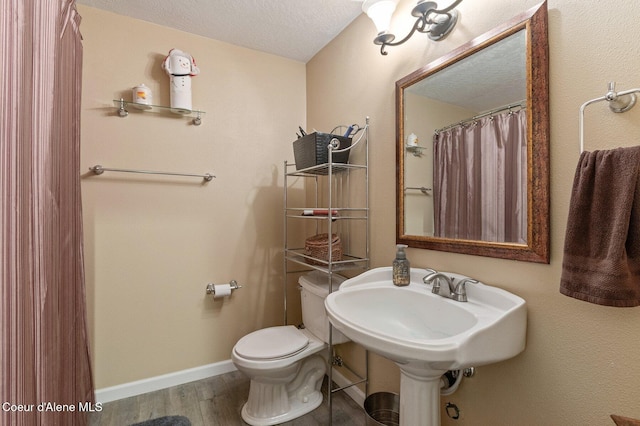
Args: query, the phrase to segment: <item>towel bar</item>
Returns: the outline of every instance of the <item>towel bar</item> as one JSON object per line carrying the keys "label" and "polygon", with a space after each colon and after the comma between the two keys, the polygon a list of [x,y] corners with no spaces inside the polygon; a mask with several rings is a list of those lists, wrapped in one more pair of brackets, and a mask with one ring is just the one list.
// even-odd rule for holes
{"label": "towel bar", "polygon": [[107,168],[100,165],[94,165],[88,169],[97,175],[101,175],[106,171],[116,172],[133,173],[147,174],[166,175],[175,176],[198,177],[203,178],[206,183],[210,181],[217,176],[215,176],[209,173],[201,174],[191,174],[185,173],[165,172],[159,171],[141,170],[129,169]]}
{"label": "towel bar", "polygon": [[405,187],[405,190],[417,190],[421,192],[426,195],[431,191],[431,188],[427,188],[423,186],[424,187]]}

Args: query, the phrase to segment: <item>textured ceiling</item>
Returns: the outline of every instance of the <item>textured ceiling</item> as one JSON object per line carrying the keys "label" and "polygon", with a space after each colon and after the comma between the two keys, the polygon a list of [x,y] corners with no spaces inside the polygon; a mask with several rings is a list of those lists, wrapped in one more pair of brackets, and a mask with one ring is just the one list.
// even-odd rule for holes
{"label": "textured ceiling", "polygon": [[362,13],[361,1],[353,0],[77,0],[77,3],[109,11],[206,37],[300,61],[305,63],[336,36],[358,16]]}
{"label": "textured ceiling", "polygon": [[526,99],[527,78],[526,67],[526,40],[524,31],[520,31],[448,67],[443,71],[438,72],[412,86],[409,91],[425,97],[479,112],[482,112]]}

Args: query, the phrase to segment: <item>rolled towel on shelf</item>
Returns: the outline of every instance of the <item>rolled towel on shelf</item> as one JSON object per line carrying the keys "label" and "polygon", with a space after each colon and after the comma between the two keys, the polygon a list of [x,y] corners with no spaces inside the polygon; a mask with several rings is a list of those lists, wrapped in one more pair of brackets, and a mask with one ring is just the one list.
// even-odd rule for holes
{"label": "rolled towel on shelf", "polygon": [[[327,209],[304,209],[302,215],[305,216],[328,216],[329,214],[329,210]],[[331,213],[333,217],[334,216],[338,216],[338,210],[332,209]]]}

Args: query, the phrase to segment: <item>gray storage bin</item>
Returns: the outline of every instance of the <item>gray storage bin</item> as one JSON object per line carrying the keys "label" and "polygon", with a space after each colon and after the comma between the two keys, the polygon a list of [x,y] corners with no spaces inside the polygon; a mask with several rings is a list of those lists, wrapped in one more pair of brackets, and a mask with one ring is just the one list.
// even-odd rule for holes
{"label": "gray storage bin", "polygon": [[[347,137],[319,132],[314,132],[298,139],[293,142],[293,146],[296,170],[303,169],[328,163],[328,146],[333,138],[339,141],[339,150],[351,147],[352,139]],[[350,149],[343,152],[336,153],[332,156],[334,163],[348,163]]]}

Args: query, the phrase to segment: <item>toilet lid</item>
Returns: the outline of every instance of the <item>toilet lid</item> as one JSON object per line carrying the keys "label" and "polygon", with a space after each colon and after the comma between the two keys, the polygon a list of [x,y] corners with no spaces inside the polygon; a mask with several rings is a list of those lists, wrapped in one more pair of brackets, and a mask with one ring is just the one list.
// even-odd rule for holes
{"label": "toilet lid", "polygon": [[255,331],[241,338],[237,343],[234,350],[242,357],[250,359],[273,359],[286,357],[294,354],[302,350],[308,346],[309,342],[308,338],[299,330],[294,326],[277,326],[263,329]]}

